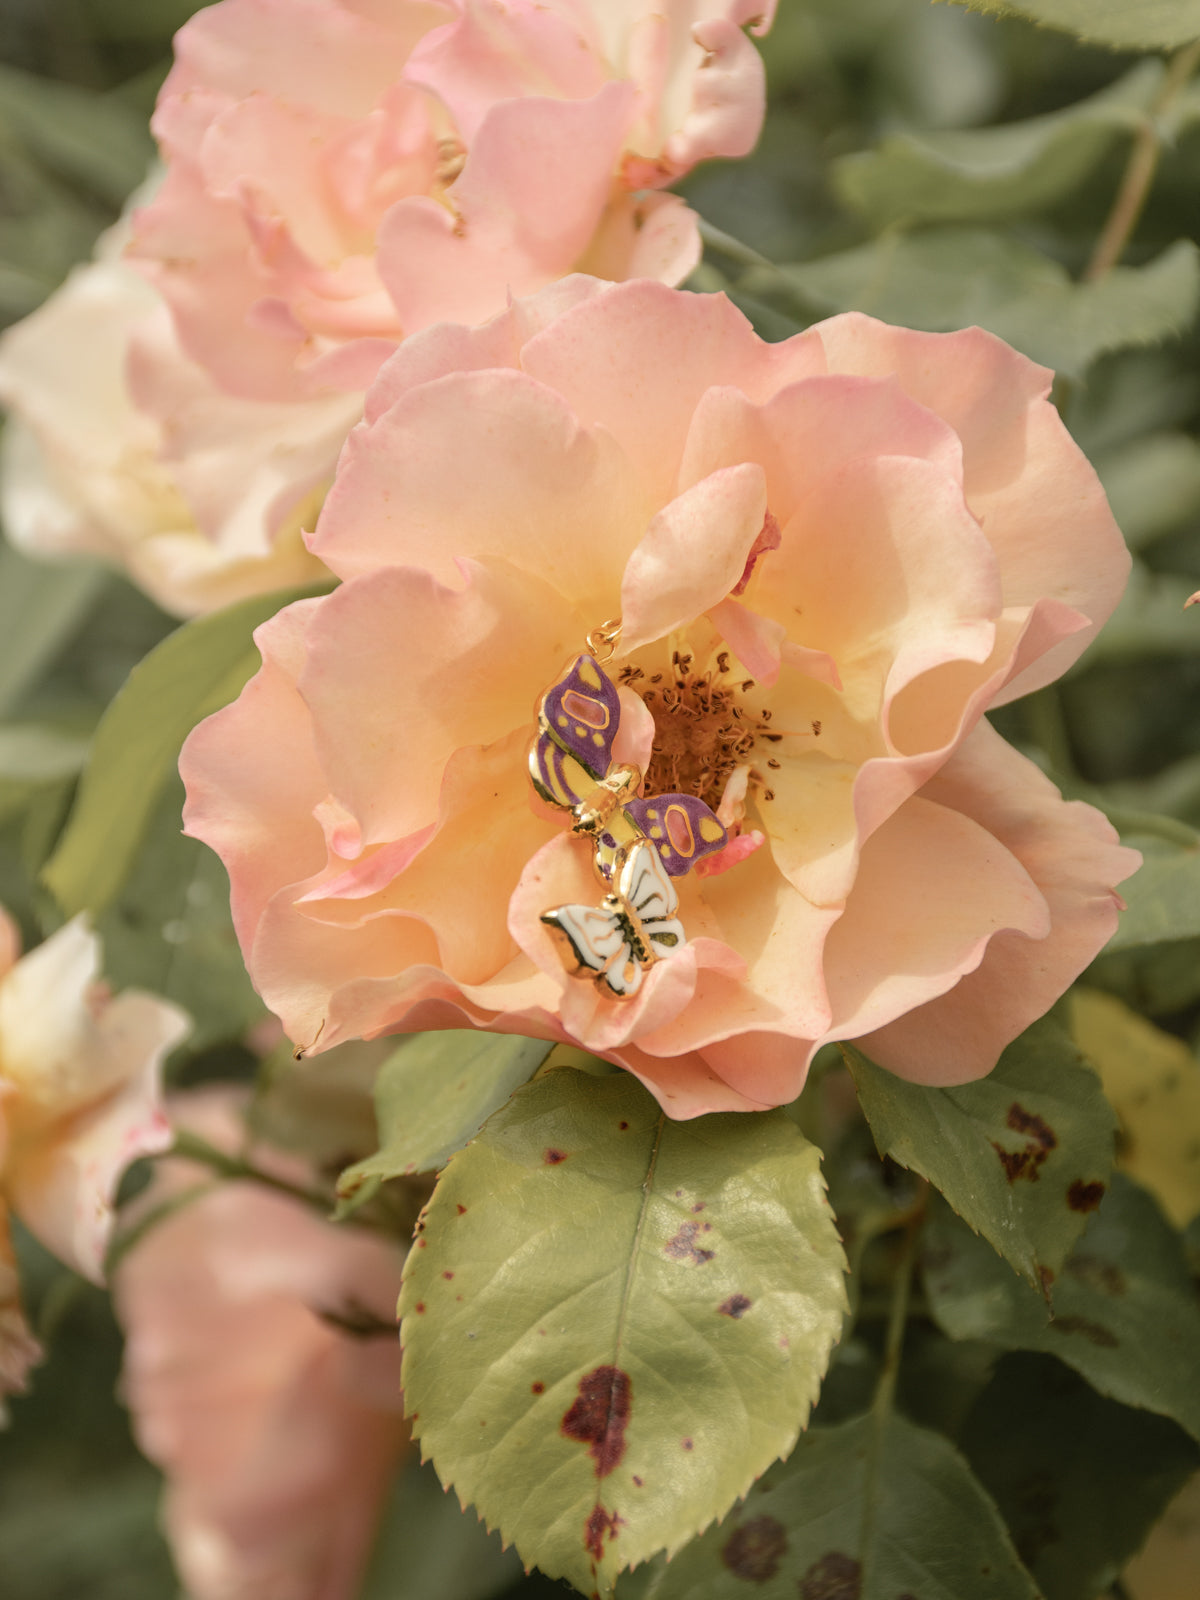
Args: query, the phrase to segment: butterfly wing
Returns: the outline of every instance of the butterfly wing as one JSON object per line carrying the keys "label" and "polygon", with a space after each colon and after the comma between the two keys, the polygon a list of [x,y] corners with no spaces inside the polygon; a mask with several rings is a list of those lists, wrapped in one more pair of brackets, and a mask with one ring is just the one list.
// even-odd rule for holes
{"label": "butterfly wing", "polygon": [[578,656],[542,698],[538,713],[539,731],[530,760],[531,777],[540,795],[552,804],[569,808],[583,800],[608,770],[620,718],[618,690],[591,655]]}
{"label": "butterfly wing", "polygon": [[686,944],[686,935],[681,922],[676,918],[679,902],[673,883],[654,845],[643,840],[629,851],[622,862],[618,879],[619,892],[636,916],[651,954],[657,958],[677,952]]}
{"label": "butterfly wing", "polygon": [[618,998],[631,997],[640,988],[643,970],[635,956],[620,916],[607,904],[599,907],[565,905],[544,913],[540,920],[548,927],[558,946],[565,965],[569,971],[592,976]]}
{"label": "butterfly wing", "polygon": [[728,839],[726,830],[710,807],[696,797],[679,793],[665,793],[650,798],[629,800],[623,810],[644,836],[652,841],[668,874],[673,877],[684,875],[698,859],[724,847]]}

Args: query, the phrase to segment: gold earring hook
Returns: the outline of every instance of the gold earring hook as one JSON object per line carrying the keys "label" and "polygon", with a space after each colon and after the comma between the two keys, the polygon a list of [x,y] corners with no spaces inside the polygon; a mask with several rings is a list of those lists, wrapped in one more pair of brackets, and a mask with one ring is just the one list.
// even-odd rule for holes
{"label": "gold earring hook", "polygon": [[616,651],[617,644],[622,630],[622,619],[618,617],[604,622],[587,634],[586,643],[588,651],[596,660],[599,665],[612,659]]}

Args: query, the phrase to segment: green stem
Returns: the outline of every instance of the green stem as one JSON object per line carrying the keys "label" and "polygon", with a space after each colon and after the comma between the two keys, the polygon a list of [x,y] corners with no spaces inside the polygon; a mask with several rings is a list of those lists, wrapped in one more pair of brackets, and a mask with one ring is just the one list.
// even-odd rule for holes
{"label": "green stem", "polygon": [[1101,279],[1117,264],[1133,233],[1145,204],[1161,158],[1164,143],[1161,120],[1189,81],[1200,62],[1200,39],[1179,51],[1171,60],[1157,96],[1146,118],[1137,130],[1126,168],[1112,208],[1083,277],[1084,282],[1095,282]]}
{"label": "green stem", "polygon": [[871,1406],[879,1427],[884,1426],[893,1407],[910,1299],[917,1244],[925,1210],[923,1202],[915,1207],[907,1220],[893,1289],[883,1365]]}
{"label": "green stem", "polygon": [[872,1404],[872,1442],[864,1480],[863,1511],[859,1543],[863,1592],[868,1590],[868,1571],[872,1548],[872,1526],[877,1498],[879,1472],[884,1449],[885,1435],[894,1405],[919,1237],[923,1223],[928,1184],[923,1182],[920,1199],[908,1216],[892,1291],[892,1300],[883,1363]]}
{"label": "green stem", "polygon": [[187,1159],[201,1163],[226,1179],[252,1181],[296,1200],[328,1216],[333,1205],[332,1197],[327,1193],[283,1180],[240,1157],[222,1151],[194,1133],[181,1129],[176,1131],[174,1145],[163,1156]]}
{"label": "green stem", "polygon": [[701,239],[706,247],[714,250],[742,266],[762,268],[778,273],[782,270],[772,261],[749,246],[700,217],[698,221],[698,228]]}
{"label": "green stem", "polygon": [[1142,812],[1108,804],[1099,799],[1098,804],[1113,825],[1123,836],[1132,835],[1159,838],[1187,849],[1196,850],[1200,845],[1200,833],[1189,825],[1172,817],[1156,813]]}
{"label": "green stem", "polygon": [[133,1225],[112,1237],[105,1258],[104,1266],[105,1278],[109,1279],[127,1254],[156,1226],[197,1199],[214,1191],[217,1186],[215,1180],[205,1180],[195,1184],[152,1207],[141,1215]]}

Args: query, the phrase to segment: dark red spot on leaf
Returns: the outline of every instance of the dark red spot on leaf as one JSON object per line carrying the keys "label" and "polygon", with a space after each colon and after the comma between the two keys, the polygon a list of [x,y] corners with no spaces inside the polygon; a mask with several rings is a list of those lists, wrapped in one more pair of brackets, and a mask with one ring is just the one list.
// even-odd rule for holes
{"label": "dark red spot on leaf", "polygon": [[567,1153],[554,1147],[549,1147],[544,1152],[543,1160],[545,1164],[552,1165],[559,1164],[567,1159]]}
{"label": "dark red spot on leaf", "polygon": [[462,1215],[466,1213],[467,1207],[458,1202],[456,1205],[456,1210],[458,1215]]}
{"label": "dark red spot on leaf", "polygon": [[643,1479],[636,1475],[632,1475],[632,1483],[639,1488],[643,1486]]}
{"label": "dark red spot on leaf", "polygon": [[607,1365],[595,1369],[580,1380],[577,1397],[562,1418],[561,1431],[566,1437],[587,1445],[595,1463],[595,1475],[602,1478],[612,1472],[623,1457],[626,1445],[625,1433],[632,1410],[632,1385],[628,1374],[615,1366]]}
{"label": "dark red spot on leaf", "polygon": [[701,1213],[705,1208],[705,1202],[698,1202],[691,1207],[693,1213]]}
{"label": "dark red spot on leaf", "polygon": [[693,1439],[689,1437],[682,1440],[682,1447],[684,1450],[689,1452],[693,1450],[694,1444]]}
{"label": "dark red spot on leaf", "polygon": [[1058,1139],[1041,1116],[1030,1112],[1016,1101],[1009,1108],[1006,1120],[1009,1128],[1016,1132],[1030,1135],[1038,1146],[1048,1152],[1057,1147]]}
{"label": "dark red spot on leaf", "polygon": [[713,1259],[714,1251],[699,1247],[696,1242],[701,1226],[695,1222],[689,1221],[682,1224],[678,1231],[663,1247],[664,1254],[673,1259],[693,1262],[698,1265]]}
{"label": "dark red spot on leaf", "polygon": [[1058,1142],[1057,1137],[1042,1117],[1029,1111],[1017,1102],[1013,1102],[1009,1109],[1006,1120],[1008,1127],[1013,1131],[1027,1136],[1027,1142],[1021,1150],[1008,1151],[996,1141],[992,1142],[1010,1184],[1022,1178],[1032,1182],[1038,1181],[1040,1168]]}
{"label": "dark red spot on leaf", "polygon": [[1050,1322],[1050,1329],[1062,1335],[1078,1334],[1086,1338],[1098,1347],[1109,1348],[1117,1348],[1119,1340],[1106,1328],[1084,1317],[1075,1315],[1063,1315]]}
{"label": "dark red spot on leaf", "polygon": [[454,1274],[453,1270],[445,1270],[442,1274],[443,1278],[448,1281],[454,1279]]}
{"label": "dark red spot on leaf", "polygon": [[1096,1181],[1086,1183],[1082,1180],[1077,1180],[1070,1185],[1067,1195],[1067,1203],[1072,1210],[1085,1213],[1093,1211],[1099,1207],[1107,1188],[1102,1182]]}
{"label": "dark red spot on leaf", "polygon": [[822,1557],[810,1567],[799,1581],[799,1600],[859,1600],[861,1593],[861,1566],[858,1561],[843,1553],[831,1552]]}
{"label": "dark red spot on leaf", "polygon": [[747,1582],[762,1583],[777,1575],[780,1560],[789,1547],[784,1526],[771,1516],[764,1515],[747,1521],[736,1528],[721,1550],[721,1561],[735,1576]]}
{"label": "dark red spot on leaf", "polygon": [[610,1541],[617,1536],[617,1530],[624,1520],[614,1511],[608,1511],[598,1502],[590,1514],[585,1525],[585,1533],[584,1546],[597,1562],[602,1559],[604,1551],[604,1541],[606,1534]]}
{"label": "dark red spot on leaf", "polygon": [[426,1308],[424,1302],[419,1302],[415,1305],[414,1309],[417,1314],[423,1314]]}
{"label": "dark red spot on leaf", "polygon": [[619,1123],[619,1131],[627,1131],[629,1127],[629,1123],[625,1120],[621,1120]]}
{"label": "dark red spot on leaf", "polygon": [[1078,1252],[1066,1263],[1065,1272],[1099,1291],[1113,1297],[1123,1296],[1128,1289],[1124,1273],[1114,1264],[1094,1255]]}
{"label": "dark red spot on leaf", "polygon": [[718,1312],[735,1320],[740,1319],[751,1306],[753,1302],[743,1294],[734,1294],[720,1304]]}

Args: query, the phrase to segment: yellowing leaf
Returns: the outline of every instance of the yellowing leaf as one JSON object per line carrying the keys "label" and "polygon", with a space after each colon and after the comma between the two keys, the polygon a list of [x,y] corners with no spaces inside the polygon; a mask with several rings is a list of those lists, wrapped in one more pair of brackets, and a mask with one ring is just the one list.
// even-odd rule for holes
{"label": "yellowing leaf", "polygon": [[1112,996],[1082,988],[1072,995],[1072,1030],[1080,1048],[1099,1071],[1106,1094],[1121,1122],[1117,1163],[1157,1197],[1172,1221],[1182,1227],[1200,1210],[1200,1064],[1181,1040],[1160,1031]]}
{"label": "yellowing leaf", "polygon": [[560,1068],[526,1085],[447,1163],[407,1261],[401,1303],[405,1398],[421,1447],[445,1482],[547,1576],[565,1576],[586,1594],[610,1595],[619,1571],[684,1543],[731,1507],[776,1458],[791,1451],[816,1396],[845,1311],[844,1258],[819,1169],[819,1154],[783,1112],[719,1115],[673,1123],[629,1073],[600,1077]]}
{"label": "yellowing leaf", "polygon": [[1123,1574],[1124,1586],[1131,1600],[1194,1600],[1200,1568],[1200,1475],[1195,1475],[1179,1494],[1151,1535],[1145,1547]]}

